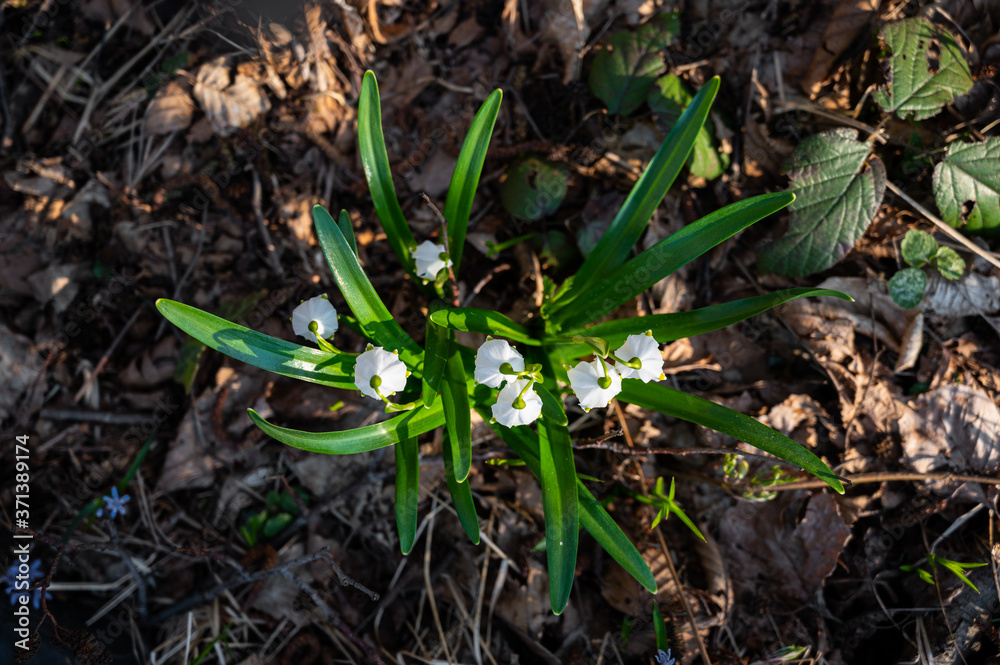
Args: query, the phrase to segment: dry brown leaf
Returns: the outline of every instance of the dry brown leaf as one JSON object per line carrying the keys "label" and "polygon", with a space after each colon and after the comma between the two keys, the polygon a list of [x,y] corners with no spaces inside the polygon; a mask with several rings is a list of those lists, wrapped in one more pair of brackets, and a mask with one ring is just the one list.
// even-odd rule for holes
{"label": "dry brown leaf", "polygon": [[[12,331],[0,321],[0,376],[5,377],[0,383],[0,420],[5,420],[13,414],[22,396],[31,386],[38,376],[44,359],[39,356],[29,339]],[[40,400],[47,391],[47,381],[43,375],[35,393],[38,404],[32,405],[28,410],[29,414],[41,406]]]}
{"label": "dry brown leaf", "polygon": [[219,133],[225,135],[231,134],[237,129],[246,126],[260,115],[270,109],[270,104],[257,81],[245,74],[239,72],[230,85],[230,70],[225,56],[221,56],[213,60],[205,63],[199,68],[194,89],[194,95],[205,112],[214,129]]}
{"label": "dry brown leaf", "polygon": [[[212,434],[211,413],[216,401],[216,396],[212,388],[206,388],[185,413],[174,440],[170,445],[162,471],[156,485],[156,491],[168,493],[180,489],[195,489],[209,487],[215,483],[215,469],[219,468],[232,454],[228,449],[214,446],[214,435]],[[212,451],[206,450],[211,445]]]}
{"label": "dry brown leaf", "polygon": [[90,272],[87,263],[80,262],[71,264],[53,265],[28,277],[27,280],[31,287],[34,296],[42,306],[52,301],[55,313],[61,313],[71,304],[79,290],[81,280]]}
{"label": "dry brown leaf", "polygon": [[90,240],[93,225],[91,215],[92,204],[104,209],[111,208],[111,202],[108,195],[108,190],[98,179],[92,178],[77,193],[66,207],[62,210],[61,217],[70,222],[68,233],[69,238],[85,240]]}
{"label": "dry brown leaf", "polygon": [[899,420],[899,429],[902,441],[904,463],[918,472],[925,473],[946,468],[961,473],[973,473],[996,477],[1000,470],[1000,411],[984,392],[967,386],[948,385],[918,396]]}
{"label": "dry brown leaf", "polygon": [[955,318],[980,314],[994,314],[1000,311],[1000,278],[984,276],[971,271],[958,280],[947,280],[935,271],[928,276],[928,282],[922,304],[928,313],[948,318]]}
{"label": "dry brown leaf", "polygon": [[798,394],[790,396],[780,404],[774,407],[766,414],[757,419],[764,424],[778,431],[808,448],[814,448],[819,444],[817,428],[822,425],[831,433],[837,430],[830,421],[829,416],[820,404],[810,396]]}
{"label": "dry brown leaf", "polygon": [[849,532],[830,493],[821,493],[809,499],[804,518],[797,524],[793,524],[801,503],[787,494],[765,504],[738,503],[725,512],[720,523],[720,539],[728,553],[726,558],[735,586],[743,591],[763,595],[774,603],[794,607],[811,602],[835,568],[837,560],[850,536]]}
{"label": "dry brown leaf", "polygon": [[189,94],[189,86],[179,81],[171,81],[158,92],[147,108],[145,116],[145,130],[148,134],[161,135],[185,129],[191,124],[195,105]]}
{"label": "dry brown leaf", "polygon": [[129,365],[120,373],[119,378],[127,388],[149,388],[154,387],[172,379],[178,358],[178,346],[177,339],[173,336],[165,336],[156,345],[148,349],[140,356],[132,359]]}
{"label": "dry brown leaf", "polygon": [[834,63],[867,26],[877,11],[878,0],[841,0],[823,33],[821,41],[815,52],[809,68],[799,84],[811,99],[815,99]]}

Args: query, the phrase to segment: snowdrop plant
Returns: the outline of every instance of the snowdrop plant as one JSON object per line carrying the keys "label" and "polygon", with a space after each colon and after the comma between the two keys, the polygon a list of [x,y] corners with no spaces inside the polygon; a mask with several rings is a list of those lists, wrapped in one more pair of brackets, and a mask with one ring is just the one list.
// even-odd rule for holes
{"label": "snowdrop plant", "polygon": [[[353,317],[344,321],[372,343],[360,356],[341,352],[326,337],[337,330],[336,315],[314,297],[291,319],[296,332],[311,343],[304,346],[268,336],[180,303],[161,299],[156,305],[163,315],[198,340],[227,355],[279,374],[340,390],[356,390],[383,403],[391,417],[374,424],[346,431],[306,432],[279,426],[248,409],[250,419],[273,439],[315,453],[352,454],[393,446],[396,466],[396,518],[402,553],[413,549],[418,521],[418,437],[444,426],[443,453],[446,480],[461,524],[472,542],[479,543],[479,522],[468,479],[472,468],[472,413],[477,412],[541,482],[551,608],[560,614],[569,600],[576,565],[579,528],[586,529],[611,556],[652,593],[657,587],[647,563],[576,472],[567,410],[602,408],[617,399],[718,430],[793,463],[842,492],[842,484],[825,463],[797,443],[747,416],[665,385],[659,344],[732,325],[797,297],[826,295],[847,297],[835,291],[799,288],[691,311],[597,322],[660,280],[748,226],[785,207],[794,197],[786,193],[760,195],[715,211],[632,258],[631,253],[651,217],[688,158],[720,83],[716,77],[704,86],[684,112],[635,185],[608,230],[575,275],[559,286],[547,279],[541,311],[524,325],[490,309],[448,307],[440,298],[430,301],[422,343],[410,336],[391,315],[359,263],[352,226],[346,210],[336,220],[321,206],[313,208],[316,233],[336,284]],[[364,75],[358,110],[359,149],[376,214],[405,272],[423,288],[461,275],[463,251],[472,205],[501,100],[499,89],[488,96],[474,119],[457,160],[443,212],[447,225],[439,244],[428,240],[418,246],[397,201],[382,133],[378,88],[373,73]],[[457,343],[455,331],[483,334],[485,341],[476,349]]]}

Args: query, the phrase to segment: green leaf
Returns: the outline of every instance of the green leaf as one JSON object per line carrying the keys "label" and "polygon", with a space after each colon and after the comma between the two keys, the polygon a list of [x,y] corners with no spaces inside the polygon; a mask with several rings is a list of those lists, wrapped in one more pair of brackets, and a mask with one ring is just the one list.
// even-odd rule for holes
{"label": "green leaf", "polygon": [[357,256],[357,249],[356,240],[349,214],[346,210],[342,209],[338,219],[338,225],[344,237],[355,256]]}
{"label": "green leaf", "polygon": [[376,213],[392,247],[407,273],[415,275],[415,264],[411,254],[411,248],[416,246],[416,242],[400,208],[394,187],[382,130],[380,103],[377,81],[373,72],[369,70],[364,75],[358,106],[358,148]]}
{"label": "green leaf", "polygon": [[871,154],[871,142],[856,141],[857,130],[841,128],[808,137],[795,151],[785,168],[791,179],[789,191],[795,194],[796,200],[789,208],[791,215],[788,232],[784,237],[761,248],[758,254],[758,269],[763,273],[775,273],[792,277],[803,277],[829,268],[842,258],[863,235],[873,220],[884,195],[886,178],[885,167],[879,158]]}
{"label": "green leaf", "polygon": [[953,227],[976,233],[1000,234],[1000,137],[988,137],[982,143],[953,143],[948,147],[943,161],[934,168],[933,182],[935,200],[945,222]]}
{"label": "green leaf", "polygon": [[478,111],[467,134],[457,160],[446,198],[443,214],[448,223],[449,250],[455,274],[459,271],[473,201],[502,99],[502,91],[498,89],[489,96]]}
{"label": "green leaf", "polygon": [[422,350],[394,319],[377,294],[342,232],[325,209],[317,205],[312,209],[318,238],[336,283],[365,334],[377,344],[390,350],[399,350],[402,361],[415,368],[421,359]]}
{"label": "green leaf", "polygon": [[431,314],[431,320],[438,325],[455,330],[499,336],[530,345],[537,346],[542,343],[533,338],[528,330],[502,314],[495,311],[475,308],[452,308],[438,311]]}
{"label": "green leaf", "polygon": [[568,289],[557,296],[549,317],[554,316],[559,307],[564,307],[588,291],[591,285],[607,278],[608,274],[624,262],[646,227],[653,213],[663,199],[691,153],[698,133],[704,124],[720,84],[719,77],[713,77],[701,89],[679,119],[632,189],[603,237],[584,262]]}
{"label": "green leaf", "polygon": [[974,83],[969,66],[959,46],[951,34],[924,18],[916,17],[887,24],[879,34],[892,54],[887,76],[888,85],[874,93],[874,99],[886,111],[917,121],[932,117],[956,97],[969,91]]}
{"label": "green leaf", "polygon": [[155,304],[163,316],[202,343],[230,357],[278,374],[326,386],[356,390],[353,379],[355,358],[345,355],[334,355],[268,336],[187,305],[166,299],[161,299]]}
{"label": "green leaf", "polygon": [[286,526],[292,522],[293,516],[288,513],[281,513],[269,518],[264,522],[262,532],[265,538],[269,539],[279,534]]}
{"label": "green leaf", "polygon": [[[659,117],[659,121],[671,129],[685,109],[691,102],[693,98],[680,78],[672,73],[659,78],[651,88],[648,95],[648,105]],[[697,133],[692,153],[687,163],[692,175],[708,180],[712,180],[722,175],[729,166],[729,156],[717,149],[713,131],[710,123],[706,123]]]}
{"label": "green leaf", "polygon": [[910,266],[918,268],[928,264],[938,249],[938,244],[930,233],[923,231],[911,229],[906,234],[900,246],[902,257]]}
{"label": "green leaf", "polygon": [[561,400],[540,383],[536,382],[533,387],[539,395],[542,401],[542,407],[541,416],[556,425],[564,426],[568,424],[568,419],[562,404]]}
{"label": "green leaf", "polygon": [[593,60],[589,77],[589,89],[606,104],[609,113],[627,115],[638,109],[646,100],[648,92],[657,76],[666,67],[659,52],[670,45],[680,32],[679,12],[656,15],[635,32],[624,30],[614,33]]}
{"label": "green leaf", "polygon": [[[721,329],[762,313],[791,300],[803,297],[831,296],[851,301],[851,297],[839,291],[806,287],[801,287],[683,312],[662,314],[614,320],[598,324],[578,331],[588,335],[605,339],[613,351],[622,345],[629,335],[637,335],[651,330],[655,339],[661,344]],[[545,339],[545,344],[552,346],[560,358],[573,358],[591,353],[590,347],[582,344],[561,344],[572,339],[574,333],[570,330],[564,337]]]}
{"label": "green leaf", "polygon": [[927,282],[927,277],[921,268],[906,268],[896,273],[888,282],[888,289],[891,297],[901,308],[912,309],[919,306],[924,294]]}
{"label": "green leaf", "polygon": [[555,614],[561,614],[568,602],[575,575],[579,531],[578,506],[575,465],[569,432],[566,426],[547,417],[539,420],[538,433],[540,448],[540,482],[542,490],[546,532],[546,547],[550,587],[550,605]]}
{"label": "green leaf", "polygon": [[568,328],[577,328],[603,316],[718,244],[767,216],[787,206],[794,198],[792,194],[780,192],[755,197],[728,205],[692,223],[635,257],[589,288],[587,294],[549,316],[559,325]]}
{"label": "green leaf", "polygon": [[440,311],[446,307],[441,301],[434,301],[430,304],[425,331],[425,341],[424,364],[422,372],[422,400],[425,407],[430,407],[435,401],[439,391],[440,383],[447,360],[451,355],[453,334],[446,328],[434,323],[431,317],[435,312]]}
{"label": "green leaf", "polygon": [[[654,577],[647,564],[638,551],[607,512],[594,497],[587,487],[578,479],[577,484],[578,508],[579,524],[590,533],[602,548],[645,588],[652,593],[656,593],[657,587]],[[523,426],[510,428],[489,424],[497,435],[507,443],[518,457],[525,462],[537,478],[542,478],[538,437],[529,427]],[[491,416],[488,410],[481,407],[476,409],[487,423]]]}
{"label": "green leaf", "polygon": [[798,466],[821,479],[838,492],[843,493],[845,488],[825,463],[798,443],[750,417],[709,401],[660,384],[651,383],[646,384],[636,379],[624,379],[618,399],[710,428],[733,437]]}
{"label": "green leaf", "polygon": [[502,205],[511,214],[524,219],[534,221],[553,214],[558,208],[567,193],[569,178],[569,170],[565,165],[532,156],[520,159],[509,167],[500,183],[500,196]]}
{"label": "green leaf", "polygon": [[[443,449],[443,456],[445,468],[445,476],[454,507],[464,530],[471,542],[479,545],[480,537],[478,518],[469,482],[459,482],[456,477],[455,459],[452,453],[455,447],[451,442],[445,442]],[[445,437],[450,438],[451,434],[446,432]]]}
{"label": "green leaf", "polygon": [[949,247],[940,247],[934,258],[934,262],[935,266],[946,279],[953,280],[959,279],[964,272],[966,265],[963,259],[958,255],[956,251]]}
{"label": "green leaf", "polygon": [[456,482],[465,482],[471,470],[471,421],[467,379],[460,352],[456,349],[447,361],[444,379],[441,385],[442,403],[448,435],[446,445],[451,446],[450,455],[453,462]]}
{"label": "green leaf", "polygon": [[440,405],[429,409],[417,408],[403,413],[383,422],[350,430],[326,432],[306,432],[277,426],[268,422],[252,409],[248,409],[248,414],[251,419],[264,433],[281,442],[296,448],[317,453],[342,455],[368,452],[392,445],[434,429],[444,424],[444,416]]}
{"label": "green leaf", "polygon": [[666,651],[671,649],[670,641],[667,635],[666,625],[659,607],[659,603],[654,599],[653,604],[653,619],[656,644],[658,650]]}
{"label": "green leaf", "polygon": [[419,487],[419,455],[418,438],[412,437],[401,441],[395,445],[396,480],[395,485],[395,514],[402,555],[407,555],[411,551],[415,541],[418,519]]}

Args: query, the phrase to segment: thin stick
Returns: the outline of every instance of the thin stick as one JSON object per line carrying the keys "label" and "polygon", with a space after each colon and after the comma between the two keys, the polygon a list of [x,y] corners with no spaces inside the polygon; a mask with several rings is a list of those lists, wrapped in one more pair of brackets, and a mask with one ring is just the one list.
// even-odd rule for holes
{"label": "thin stick", "polygon": [[74,403],[78,403],[83,396],[102,371],[110,358],[112,354],[144,309],[141,305],[133,314],[128,321],[119,332],[106,352],[102,356],[93,372],[74,397]]}
{"label": "thin stick", "polygon": [[433,535],[434,519],[432,518],[428,525],[423,562],[423,569],[428,601],[437,630],[443,651],[445,655],[445,660],[449,663],[453,662],[448,646],[446,637],[441,623],[434,596],[430,573],[431,548]]}
{"label": "thin stick", "polygon": [[275,275],[281,277],[282,273],[280,263],[277,256],[276,251],[264,219],[262,209],[262,189],[258,171],[252,171],[253,177],[252,207],[259,231],[263,242],[268,252],[270,262],[270,266]]}
{"label": "thin stick", "polygon": [[64,409],[45,408],[38,413],[42,419],[84,422],[92,422],[113,425],[133,425],[141,423],[152,416],[152,414],[138,413],[121,413],[94,411],[79,409]]}
{"label": "thin stick", "polygon": [[973,253],[989,262],[995,267],[1000,268],[1000,261],[990,253],[985,251],[925,208],[887,179],[886,186],[898,196],[908,203],[911,207],[937,226],[940,230]]}
{"label": "thin stick", "polygon": [[657,529],[655,531],[672,576],[676,584],[690,624],[701,654],[703,662],[707,665],[712,665],[711,660],[708,655],[706,647],[698,629],[694,614],[689,602],[684,591],[683,586],[672,561],[672,559],[661,530]]}
{"label": "thin stick", "polygon": [[[1000,486],[1000,478],[961,475],[949,473],[880,473],[858,474],[847,479],[850,485],[856,485],[886,482],[908,482],[931,481],[956,482],[972,482]],[[807,480],[775,485],[767,487],[767,491],[784,491],[804,489],[816,489],[829,487],[825,481],[817,479]]]}

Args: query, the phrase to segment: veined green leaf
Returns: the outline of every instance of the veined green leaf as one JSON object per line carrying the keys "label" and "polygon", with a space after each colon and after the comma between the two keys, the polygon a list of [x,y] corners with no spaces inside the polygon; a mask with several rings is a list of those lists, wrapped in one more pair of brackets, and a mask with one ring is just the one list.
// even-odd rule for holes
{"label": "veined green leaf", "polygon": [[395,444],[431,430],[444,424],[444,416],[441,407],[437,406],[430,409],[418,408],[403,413],[384,422],[345,431],[317,432],[306,432],[277,426],[268,422],[252,409],[248,409],[248,414],[251,419],[264,433],[281,442],[296,448],[318,453],[343,455],[367,452]]}
{"label": "veined green leaf", "polygon": [[608,230],[580,268],[569,291],[560,297],[555,307],[564,306],[588,293],[591,285],[606,279],[609,274],[623,263],[638,240],[653,214],[686,162],[692,150],[699,132],[704,124],[720,84],[720,77],[714,77],[705,84],[685,110],[629,194]]}
{"label": "veined green leaf", "polygon": [[425,341],[424,364],[422,372],[422,400],[425,407],[430,407],[436,399],[447,360],[451,355],[453,336],[450,330],[433,322],[430,315],[446,307],[441,301],[434,301],[430,303],[425,332]]}
{"label": "veined green leaf", "polygon": [[564,328],[575,329],[601,317],[669,275],[690,261],[761,219],[786,206],[795,199],[793,194],[781,192],[755,197],[728,205],[700,219],[661,241],[588,288],[585,295],[550,316]]}
{"label": "veined green leaf", "polygon": [[606,339],[611,349],[616,350],[630,335],[641,334],[650,329],[655,339],[661,344],[721,329],[752,317],[794,299],[805,297],[831,296],[851,301],[851,297],[839,291],[806,287],[801,287],[702,308],[691,311],[661,314],[608,321],[574,331],[570,331],[559,337],[542,340],[548,346],[556,346],[553,350],[560,358],[572,358],[588,355],[593,352],[589,345],[572,343],[574,333]]}
{"label": "veined green leaf", "polygon": [[531,333],[525,328],[500,313],[490,310],[471,308],[453,308],[438,311],[431,315],[431,319],[439,325],[451,329],[499,336],[530,345],[537,346],[542,343],[531,337]]}
{"label": "veined green leaf", "polygon": [[411,254],[411,248],[416,246],[416,241],[404,217],[395,192],[382,129],[379,92],[375,75],[370,69],[364,76],[358,106],[358,148],[377,216],[394,250],[407,273],[414,276],[415,264]]}
{"label": "veined green leaf", "polygon": [[442,402],[448,434],[445,445],[450,448],[449,452],[453,464],[455,480],[460,483],[467,481],[471,468],[471,423],[468,387],[465,370],[460,353],[456,348],[446,363],[444,379],[441,384]]}
{"label": "veined green leaf", "polygon": [[636,379],[624,379],[618,399],[710,428],[731,436],[798,466],[818,477],[839,493],[845,492],[843,485],[830,468],[812,453],[791,439],[750,417],[702,398],[659,384],[651,383],[645,384]]}
{"label": "veined green leaf", "polygon": [[357,256],[357,246],[352,224],[348,212],[342,209],[338,219],[338,225],[353,253]]}
{"label": "veined green leaf", "polygon": [[[454,507],[464,530],[471,541],[475,544],[479,544],[480,540],[479,524],[471,489],[468,481],[460,482],[456,479],[455,461],[452,452],[455,446],[446,441],[443,447],[443,455],[446,479]],[[446,432],[445,437],[450,438],[451,434]]]}
{"label": "veined green leaf", "polygon": [[473,201],[502,99],[502,91],[498,89],[489,96],[478,111],[467,134],[457,161],[447,195],[443,214],[448,223],[449,250],[455,274],[459,271]]}
{"label": "veined green leaf", "polygon": [[421,349],[393,318],[375,291],[344,235],[326,210],[318,205],[312,209],[318,238],[336,282],[349,306],[368,337],[378,345],[391,350],[398,350],[403,361],[413,369],[421,362]]}
{"label": "veined green leaf", "polygon": [[[644,559],[613,519],[594,497],[587,487],[577,478],[578,510],[579,523],[592,535],[602,548],[645,588],[652,593],[656,593],[657,586],[653,575]],[[518,457],[523,460],[537,478],[542,478],[538,437],[528,426],[522,426],[510,428],[490,423],[491,428],[507,443]],[[488,422],[491,416],[488,409],[481,407],[476,407],[482,418]]]}
{"label": "veined green leaf", "polygon": [[161,299],[155,304],[163,316],[193,337],[208,346],[230,357],[278,374],[326,386],[349,389],[356,389],[353,378],[355,360],[352,356],[331,354],[268,336],[187,305],[166,299]]}
{"label": "veined green leaf", "polygon": [[541,483],[546,531],[546,548],[550,586],[550,605],[555,614],[561,614],[568,602],[574,579],[579,535],[578,506],[575,465],[569,432],[566,426],[547,417],[539,420],[538,431],[540,457]]}
{"label": "veined green leaf", "polygon": [[1000,137],[987,137],[983,142],[969,143],[957,141],[949,145],[944,158],[934,169],[933,182],[935,200],[945,222],[952,226],[969,232],[1000,235]]}
{"label": "veined green leaf", "polygon": [[395,487],[395,514],[402,555],[406,555],[411,551],[415,541],[418,518],[419,486],[419,455],[418,438],[412,437],[401,441],[395,445],[396,482]]}

